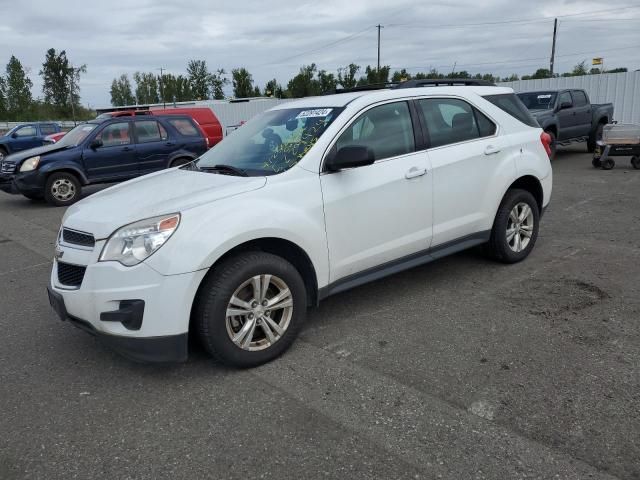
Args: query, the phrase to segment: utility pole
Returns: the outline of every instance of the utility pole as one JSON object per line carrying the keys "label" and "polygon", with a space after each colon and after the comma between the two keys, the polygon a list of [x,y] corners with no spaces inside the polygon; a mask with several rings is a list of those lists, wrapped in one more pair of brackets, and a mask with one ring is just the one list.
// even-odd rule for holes
{"label": "utility pole", "polygon": [[550,77],[553,78],[554,72],[554,65],[555,53],[556,45],[557,27],[558,21],[556,17],[554,20],[553,40],[552,43],[552,48],[550,62]]}
{"label": "utility pole", "polygon": [[76,123],[75,110],[75,100],[74,96],[75,84],[76,69],[71,64],[70,70],[71,74],[69,80],[70,85],[69,86],[70,101],[71,105],[73,122],[75,127]]}
{"label": "utility pole", "polygon": [[160,72],[160,92],[162,97],[163,105],[163,109],[166,109],[166,104],[164,96],[163,85],[163,71],[164,71],[162,67],[159,68]]}
{"label": "utility pole", "polygon": [[385,28],[381,25],[379,24],[377,25],[378,33],[377,54],[377,70],[379,76],[380,68],[380,61],[381,41],[381,28]]}

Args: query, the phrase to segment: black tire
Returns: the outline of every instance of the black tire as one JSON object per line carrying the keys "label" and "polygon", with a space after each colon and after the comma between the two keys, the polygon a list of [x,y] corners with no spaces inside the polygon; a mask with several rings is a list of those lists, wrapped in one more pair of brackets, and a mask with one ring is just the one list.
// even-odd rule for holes
{"label": "black tire", "polygon": [[555,159],[557,148],[557,143],[556,136],[554,132],[550,130],[544,131],[549,135],[551,139],[550,146],[551,152],[549,156],[549,158],[551,161]]}
{"label": "black tire", "polygon": [[194,160],[190,158],[186,158],[182,157],[184,158],[179,158],[172,161],[170,165],[171,168],[181,166],[191,162]]}
{"label": "black tire", "polygon": [[596,149],[597,145],[597,141],[602,139],[604,125],[603,123],[599,123],[595,130],[589,137],[587,144],[587,149],[589,153],[593,153]]}
{"label": "black tire", "polygon": [[[509,189],[505,195],[497,211],[487,249],[491,257],[498,261],[509,264],[519,262],[525,259],[534,247],[538,234],[540,213],[538,204],[532,194],[527,191],[519,189]],[[520,204],[525,204],[530,208],[533,222],[529,238],[526,246],[519,251],[514,250],[507,239],[507,230],[512,223],[510,219],[510,215],[513,209]]]}
{"label": "black tire", "polygon": [[640,157],[638,156],[633,156],[630,161],[631,161],[631,164],[634,169],[640,169]]}
{"label": "black tire", "polygon": [[601,162],[600,158],[593,158],[592,161],[592,166],[595,168],[600,168],[601,166]]}
{"label": "black tire", "polygon": [[[76,176],[67,172],[53,172],[47,179],[45,186],[44,197],[47,202],[56,206],[68,206],[80,199],[81,191],[81,186],[80,182]],[[61,190],[62,186],[64,186],[69,190]],[[65,191],[69,192],[68,194],[64,194]]]}
{"label": "black tire", "polygon": [[7,151],[4,147],[0,147],[0,161],[2,161],[7,155],[8,157],[8,153]]}
{"label": "black tire", "polygon": [[601,168],[604,170],[609,170],[613,169],[615,165],[615,161],[611,158],[607,158],[603,160],[601,160]]}
{"label": "black tire", "polygon": [[30,200],[35,201],[39,201],[43,199],[44,198],[44,194],[42,193],[22,193],[23,196]]}
{"label": "black tire", "polygon": [[[244,368],[258,366],[276,358],[288,349],[297,336],[306,316],[306,291],[304,283],[299,273],[289,262],[278,256],[267,253],[255,251],[241,253],[224,261],[219,265],[214,267],[204,280],[197,295],[193,321],[199,337],[206,350],[217,360],[229,366]],[[242,348],[232,340],[229,328],[234,328],[227,320],[227,308],[235,291],[254,276],[270,274],[282,281],[292,294],[292,307],[291,316],[286,329],[278,339],[261,350],[251,351]],[[262,337],[262,342],[266,341],[266,333],[259,322],[255,328],[256,332],[251,340]],[[237,322],[241,322],[238,329],[245,325],[249,317],[235,317]],[[271,317],[277,320],[275,312]],[[269,311],[263,314],[269,317]]]}

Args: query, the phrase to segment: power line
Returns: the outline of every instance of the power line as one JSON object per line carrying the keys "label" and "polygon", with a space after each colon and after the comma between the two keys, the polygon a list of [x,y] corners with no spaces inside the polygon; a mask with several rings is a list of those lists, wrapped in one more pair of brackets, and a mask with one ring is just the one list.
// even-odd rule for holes
{"label": "power line", "polygon": [[428,25],[411,23],[399,24],[389,24],[386,26],[393,27],[425,28],[451,28],[458,27],[481,26],[485,26],[507,24],[516,24],[537,23],[550,21],[556,18],[566,18],[578,16],[598,14],[640,8],[640,4],[636,6],[630,6],[611,9],[593,11],[576,13],[572,14],[556,15],[553,17],[546,17],[535,19],[514,19],[499,21],[472,23],[450,24],[436,24]]}

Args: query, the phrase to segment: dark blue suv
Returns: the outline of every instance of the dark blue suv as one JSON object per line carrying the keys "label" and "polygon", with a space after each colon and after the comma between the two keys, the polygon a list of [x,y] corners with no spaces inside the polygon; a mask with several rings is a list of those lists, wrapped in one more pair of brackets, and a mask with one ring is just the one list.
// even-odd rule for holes
{"label": "dark blue suv", "polygon": [[21,124],[13,128],[0,137],[0,161],[10,154],[44,145],[46,142],[45,137],[52,134],[61,132],[60,126],[53,122],[34,122],[30,123]]}
{"label": "dark blue suv", "polygon": [[201,129],[189,116],[169,116],[147,117],[117,117],[101,121],[97,120],[79,125],[69,132],[57,143],[16,153],[5,157],[0,164],[0,190],[10,193],[19,193],[31,199],[45,198],[49,203],[59,206],[70,205],[79,199],[82,186],[90,184],[118,182],[170,167],[182,165],[195,159],[207,150],[206,141]]}

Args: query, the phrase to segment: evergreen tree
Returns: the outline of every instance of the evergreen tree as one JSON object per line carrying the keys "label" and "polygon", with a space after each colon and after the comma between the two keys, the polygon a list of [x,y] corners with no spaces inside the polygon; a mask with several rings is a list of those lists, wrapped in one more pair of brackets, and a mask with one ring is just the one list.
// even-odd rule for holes
{"label": "evergreen tree", "polygon": [[33,85],[32,81],[28,78],[24,69],[21,63],[16,57],[12,55],[6,67],[6,73],[4,81],[5,85],[5,94],[7,115],[9,119],[17,120],[26,119],[30,111],[33,101],[31,91]]}
{"label": "evergreen tree", "polygon": [[252,75],[248,71],[246,68],[242,67],[240,68],[232,69],[232,79],[234,95],[237,98],[245,98],[253,96],[254,92]]}

